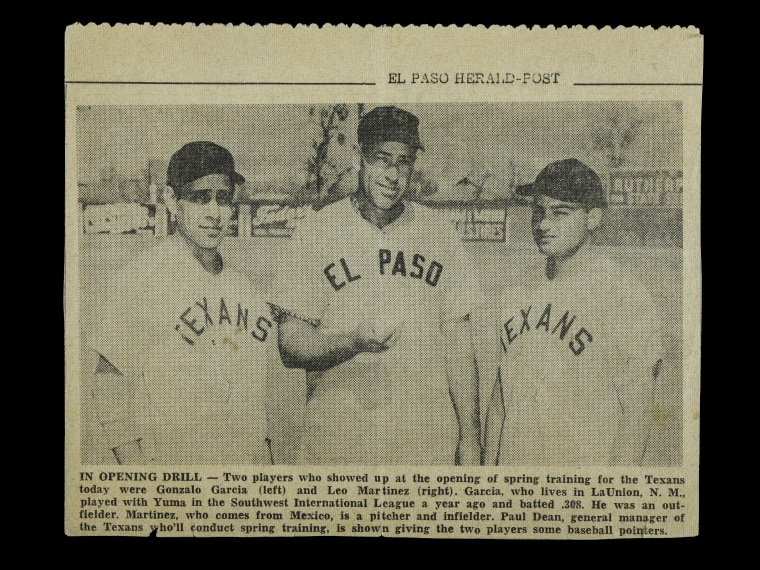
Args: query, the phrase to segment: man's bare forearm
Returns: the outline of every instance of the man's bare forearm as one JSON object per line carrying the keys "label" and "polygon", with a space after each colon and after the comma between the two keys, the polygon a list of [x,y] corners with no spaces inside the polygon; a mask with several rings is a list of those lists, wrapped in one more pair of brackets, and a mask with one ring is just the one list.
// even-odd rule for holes
{"label": "man's bare forearm", "polygon": [[279,328],[279,342],[280,354],[284,365],[289,368],[302,368],[308,371],[313,371],[325,370],[353,358],[359,351],[356,346],[356,336],[354,332],[323,334],[314,325],[286,314],[280,321]]}

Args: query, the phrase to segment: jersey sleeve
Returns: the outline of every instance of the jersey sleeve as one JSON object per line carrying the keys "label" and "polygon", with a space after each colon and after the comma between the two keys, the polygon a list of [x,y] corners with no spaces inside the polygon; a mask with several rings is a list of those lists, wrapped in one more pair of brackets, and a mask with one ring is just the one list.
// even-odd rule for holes
{"label": "jersey sleeve", "polygon": [[619,290],[617,308],[618,330],[616,336],[618,353],[624,362],[624,373],[614,380],[619,385],[627,385],[642,376],[648,381],[652,381],[656,374],[659,360],[663,357],[662,327],[659,308],[648,289],[642,284],[631,279],[622,278]]}
{"label": "jersey sleeve", "polygon": [[[112,449],[124,444],[145,438],[143,417],[147,408],[148,397],[142,374],[142,358],[146,333],[144,323],[139,323],[140,292],[145,290],[139,271],[140,262],[136,262],[117,272],[109,281],[94,309],[96,324],[87,336],[87,346],[96,353],[96,371],[94,371],[92,395],[96,416],[104,434],[107,447]],[[99,363],[100,357],[104,358],[114,369]]]}
{"label": "jersey sleeve", "polygon": [[93,384],[93,399],[98,420],[103,431],[108,449],[114,449],[126,443],[134,442],[145,438],[145,416],[148,401],[147,390],[142,376],[122,376],[111,373],[96,373]]}
{"label": "jersey sleeve", "polygon": [[108,282],[105,289],[96,301],[94,309],[94,326],[86,338],[87,346],[105,359],[124,375],[134,375],[141,372],[140,362],[145,332],[143,325],[139,321],[139,292],[142,288],[138,278],[126,268],[115,274]]}
{"label": "jersey sleeve", "polygon": [[457,320],[480,312],[485,304],[483,292],[477,274],[478,269],[471,255],[466,252],[461,239],[450,224],[444,221],[441,229],[442,241],[446,246],[446,254],[448,258],[448,273],[443,294],[443,304],[442,317],[444,321]]}
{"label": "jersey sleeve", "polygon": [[323,269],[320,265],[316,252],[325,250],[329,245],[325,243],[323,230],[317,224],[312,213],[297,226],[289,243],[285,248],[285,254],[275,272],[268,301],[272,305],[275,312],[284,312],[290,315],[315,324],[321,319],[327,304],[327,294],[324,284]]}

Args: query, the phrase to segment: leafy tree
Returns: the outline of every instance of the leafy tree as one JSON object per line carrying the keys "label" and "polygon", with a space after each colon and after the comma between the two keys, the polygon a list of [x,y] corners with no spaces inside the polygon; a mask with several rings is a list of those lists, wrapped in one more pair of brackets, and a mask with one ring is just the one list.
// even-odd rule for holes
{"label": "leafy tree", "polygon": [[311,197],[320,201],[326,200],[338,186],[343,178],[353,170],[351,165],[346,166],[340,165],[330,157],[330,146],[334,143],[340,146],[347,145],[346,135],[341,129],[342,124],[346,121],[349,115],[348,104],[336,104],[319,108],[314,106],[309,109],[309,116],[314,118],[319,127],[319,136],[312,140],[313,155],[308,159],[307,168],[307,180],[305,197]]}

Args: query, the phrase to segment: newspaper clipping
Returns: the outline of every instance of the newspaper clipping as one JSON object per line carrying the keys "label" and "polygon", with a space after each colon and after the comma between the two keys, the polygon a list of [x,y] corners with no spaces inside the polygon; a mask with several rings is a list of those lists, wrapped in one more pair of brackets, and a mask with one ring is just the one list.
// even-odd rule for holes
{"label": "newspaper clipping", "polygon": [[594,28],[76,25],[67,29],[65,46],[66,196],[65,329],[66,389],[64,529],[67,535],[171,537],[354,536],[512,539],[607,539],[692,537],[699,533],[699,423],[701,299],[699,164],[703,37],[695,28]]}

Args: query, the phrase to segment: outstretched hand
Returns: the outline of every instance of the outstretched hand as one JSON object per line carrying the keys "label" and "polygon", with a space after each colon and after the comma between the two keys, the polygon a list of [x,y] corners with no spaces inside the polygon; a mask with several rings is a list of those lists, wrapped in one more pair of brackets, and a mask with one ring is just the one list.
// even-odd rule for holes
{"label": "outstretched hand", "polygon": [[374,353],[383,352],[394,346],[400,337],[402,327],[400,325],[390,330],[386,329],[381,329],[378,323],[360,323],[357,329],[355,347],[358,352],[370,352]]}

